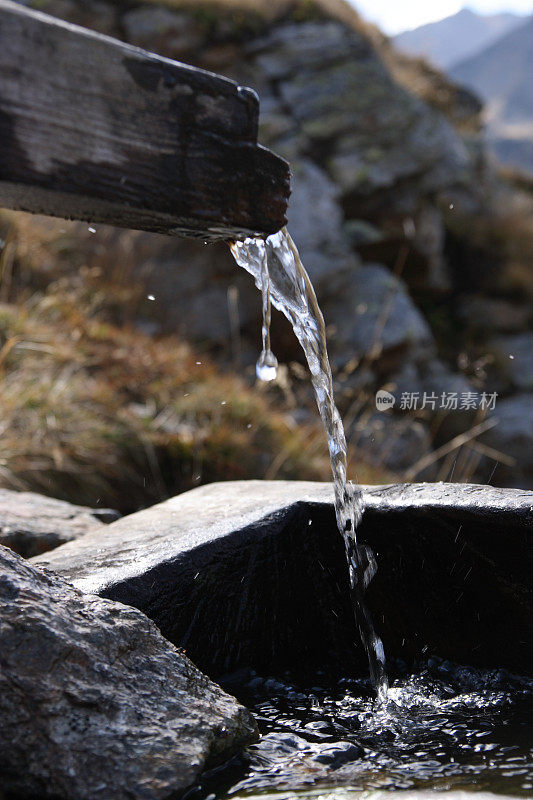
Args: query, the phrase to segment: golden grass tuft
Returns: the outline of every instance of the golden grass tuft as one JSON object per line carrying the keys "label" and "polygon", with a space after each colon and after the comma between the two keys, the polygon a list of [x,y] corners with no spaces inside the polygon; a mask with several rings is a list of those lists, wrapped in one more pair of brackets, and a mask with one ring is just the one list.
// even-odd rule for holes
{"label": "golden grass tuft", "polygon": [[270,21],[284,17],[292,16],[299,19],[319,15],[333,18],[358,29],[365,24],[352,4],[346,0],[149,0],[155,4],[188,11],[206,18],[228,14],[233,15],[246,15]]}
{"label": "golden grass tuft", "polygon": [[213,365],[197,357],[188,346],[171,337],[155,340],[131,328],[118,328],[95,319],[83,319],[78,308],[53,286],[40,299],[24,306],[4,305],[0,308],[1,431],[0,482],[4,487],[32,489],[80,503],[114,505],[128,511],[207,481],[264,476],[280,453],[284,454],[276,477],[326,478],[328,470],[324,451],[310,458],[306,444],[318,431],[292,428],[285,416],[239,378],[220,374]]}
{"label": "golden grass tuft", "polygon": [[[129,282],[110,268],[105,280],[92,278],[101,253],[84,249],[79,227],[15,213],[0,218],[0,231],[10,248],[10,266],[4,256],[4,277],[9,274],[10,302],[0,303],[0,486],[33,490],[83,504],[113,506],[127,512],[209,481],[266,477],[329,480],[330,474],[325,438],[319,423],[295,426],[279,399],[247,385],[241,377],[223,373],[208,359],[174,336],[150,337],[129,323],[112,323],[117,296]],[[362,479],[375,479],[380,471],[369,468],[360,473]]]}

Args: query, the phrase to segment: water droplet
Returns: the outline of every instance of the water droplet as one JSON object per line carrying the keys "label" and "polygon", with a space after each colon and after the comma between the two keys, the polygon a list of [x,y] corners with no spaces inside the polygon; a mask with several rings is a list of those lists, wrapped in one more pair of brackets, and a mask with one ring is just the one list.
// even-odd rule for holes
{"label": "water droplet", "polygon": [[265,382],[273,381],[277,376],[278,363],[277,359],[271,351],[263,351],[258,360],[256,366],[256,374],[259,379]]}

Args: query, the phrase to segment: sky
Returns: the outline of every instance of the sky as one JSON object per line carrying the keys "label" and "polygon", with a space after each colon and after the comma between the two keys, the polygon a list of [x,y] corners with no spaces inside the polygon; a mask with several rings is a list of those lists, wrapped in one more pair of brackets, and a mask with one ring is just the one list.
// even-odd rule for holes
{"label": "sky", "polygon": [[477,12],[487,14],[508,11],[523,14],[533,14],[533,0],[472,0],[466,3],[462,0],[415,0],[351,0],[354,6],[361,12],[362,16],[372,22],[377,23],[384,32],[390,35],[450,16],[456,13],[465,5]]}

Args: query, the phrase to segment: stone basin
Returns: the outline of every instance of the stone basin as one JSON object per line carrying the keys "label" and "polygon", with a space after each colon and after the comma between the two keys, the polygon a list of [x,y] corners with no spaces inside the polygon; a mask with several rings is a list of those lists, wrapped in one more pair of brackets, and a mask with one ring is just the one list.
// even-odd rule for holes
{"label": "stone basin", "polygon": [[[285,669],[308,671],[327,669],[345,674],[366,671],[366,660],[355,629],[349,598],[344,547],[335,525],[332,485],[322,483],[242,481],[206,485],[121,519],[32,560],[55,571],[81,589],[137,607],[150,617],[172,643],[184,647],[194,662],[213,678],[244,668],[253,668],[265,674],[279,674]],[[523,674],[531,674],[529,631],[531,616],[531,536],[533,529],[533,492],[473,485],[437,483],[363,487],[365,512],[358,536],[377,555],[378,571],[367,592],[367,601],[388,656],[410,661],[435,655],[472,666],[500,667]]]}

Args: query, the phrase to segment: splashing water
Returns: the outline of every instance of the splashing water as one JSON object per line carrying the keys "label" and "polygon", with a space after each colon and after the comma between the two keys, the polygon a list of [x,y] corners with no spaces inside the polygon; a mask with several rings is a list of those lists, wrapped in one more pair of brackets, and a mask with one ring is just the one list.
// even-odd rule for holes
{"label": "splashing water", "polygon": [[249,238],[242,242],[233,242],[231,249],[237,263],[251,274],[262,293],[263,305],[263,350],[257,365],[257,377],[270,379],[275,377],[277,362],[270,349],[270,302],[287,317],[304,351],[309,367],[318,407],[327,436],[334,485],[336,517],[339,530],[344,539],[350,574],[350,582],[356,619],[369,660],[371,677],[380,700],[386,699],[388,686],[384,666],[385,658],[382,644],[375,632],[370,614],[363,601],[364,591],[376,571],[376,563],[370,549],[357,544],[356,529],[362,517],[362,497],[360,489],[347,480],[347,446],[343,425],[334,400],[332,374],[327,352],[325,326],[312,284],[304,268],[295,245],[287,231],[284,229],[264,240],[259,238]]}
{"label": "splashing water", "polygon": [[290,675],[262,677],[253,672],[226,687],[252,711],[262,734],[260,741],[248,747],[239,762],[224,774],[219,773],[210,785],[206,784],[200,797],[242,800],[292,800],[363,800],[391,798],[443,798],[465,799],[464,789],[484,793],[485,800],[509,800],[510,795],[531,799],[533,787],[533,749],[530,732],[533,707],[533,680],[498,670],[475,669],[435,658],[409,666],[398,661],[390,663],[392,682],[387,703],[376,706],[366,678],[335,678],[332,683],[325,673],[314,674],[311,685]]}

